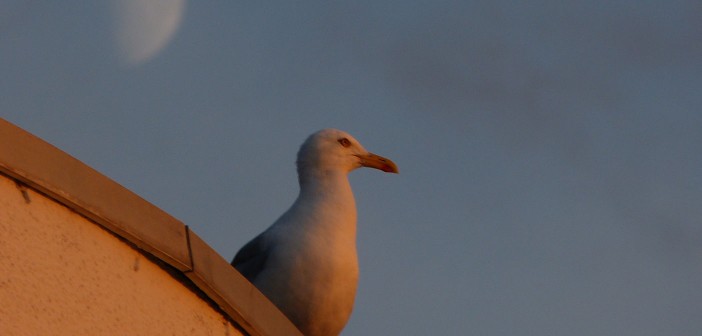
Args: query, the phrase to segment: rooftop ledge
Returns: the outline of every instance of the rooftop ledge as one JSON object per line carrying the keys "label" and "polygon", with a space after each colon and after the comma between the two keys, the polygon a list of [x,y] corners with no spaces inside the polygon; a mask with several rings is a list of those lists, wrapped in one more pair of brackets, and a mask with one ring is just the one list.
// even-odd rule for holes
{"label": "rooftop ledge", "polygon": [[210,299],[234,322],[251,335],[302,335],[292,323],[261,293],[239,273],[222,257],[188,227],[178,220],[115,182],[50,144],[0,118],[0,172],[44,194],[89,219],[103,228],[129,242],[139,249],[173,268],[187,278],[206,296]]}

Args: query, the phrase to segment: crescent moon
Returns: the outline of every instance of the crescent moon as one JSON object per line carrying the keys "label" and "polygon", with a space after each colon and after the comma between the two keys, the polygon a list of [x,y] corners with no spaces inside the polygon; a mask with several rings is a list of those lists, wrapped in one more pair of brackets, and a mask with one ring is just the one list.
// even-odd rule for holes
{"label": "crescent moon", "polygon": [[120,61],[130,66],[137,66],[155,57],[171,41],[182,21],[185,9],[185,0],[113,0],[111,4],[114,21],[113,31],[117,50]]}

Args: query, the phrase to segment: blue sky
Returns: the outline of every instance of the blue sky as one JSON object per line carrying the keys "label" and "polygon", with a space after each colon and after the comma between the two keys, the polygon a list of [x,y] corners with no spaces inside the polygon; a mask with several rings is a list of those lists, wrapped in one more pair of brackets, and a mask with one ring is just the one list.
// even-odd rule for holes
{"label": "blue sky", "polygon": [[186,223],[227,259],[280,215],[296,197],[295,152],[308,134],[329,126],[349,131],[369,150],[393,159],[400,166],[400,176],[362,169],[350,175],[358,204],[361,278],[355,311],[343,335],[421,335],[426,334],[531,335],[692,335],[702,330],[702,206],[702,109],[702,6],[696,1],[582,1],[560,2],[460,1],[260,3],[200,3],[179,1],[157,9],[146,19],[163,25],[139,25],[139,16],[115,3],[11,1],[0,4],[0,115],[78,158]]}

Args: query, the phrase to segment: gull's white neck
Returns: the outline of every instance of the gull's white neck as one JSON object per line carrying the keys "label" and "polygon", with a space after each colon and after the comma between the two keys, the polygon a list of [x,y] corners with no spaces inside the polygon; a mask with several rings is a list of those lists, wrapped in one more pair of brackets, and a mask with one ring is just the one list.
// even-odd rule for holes
{"label": "gull's white neck", "polygon": [[312,217],[307,223],[314,223],[315,229],[322,230],[330,234],[346,237],[355,244],[356,228],[356,209],[354,196],[347,176],[347,172],[343,171],[325,170],[327,171],[301,171],[299,176],[300,186],[300,193],[294,205],[301,211],[300,215]]}

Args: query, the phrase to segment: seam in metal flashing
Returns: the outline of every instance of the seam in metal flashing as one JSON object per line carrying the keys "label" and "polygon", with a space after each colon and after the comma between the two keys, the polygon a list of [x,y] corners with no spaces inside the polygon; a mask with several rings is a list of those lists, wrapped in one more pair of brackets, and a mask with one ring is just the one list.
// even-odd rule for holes
{"label": "seam in metal flashing", "polygon": [[186,272],[184,273],[192,272],[194,269],[193,261],[192,256],[192,249],[190,239],[190,234],[191,230],[189,226],[185,224],[187,250],[189,258],[188,258],[190,263],[189,265],[189,269],[183,272]]}

